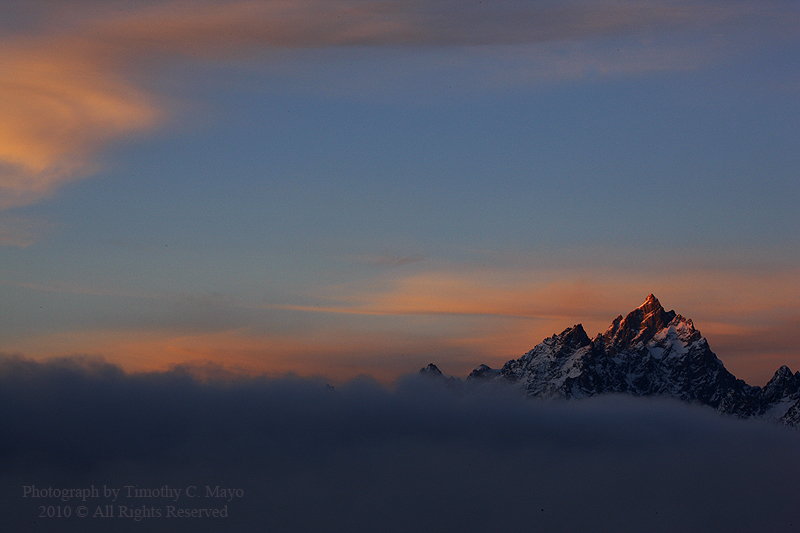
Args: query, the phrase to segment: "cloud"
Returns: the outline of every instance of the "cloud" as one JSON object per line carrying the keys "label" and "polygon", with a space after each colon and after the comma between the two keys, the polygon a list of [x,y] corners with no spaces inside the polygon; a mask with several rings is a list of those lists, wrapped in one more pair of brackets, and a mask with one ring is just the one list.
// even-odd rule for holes
{"label": "cloud", "polygon": [[[796,432],[757,421],[729,419],[707,409],[669,401],[611,396],[582,401],[548,403],[527,401],[515,393],[457,395],[411,375],[391,390],[361,379],[333,389],[314,379],[242,377],[222,373],[199,380],[186,370],[130,375],[100,360],[72,359],[38,363],[16,357],[0,360],[0,407],[5,427],[0,439],[0,516],[12,530],[75,531],[139,531],[144,524],[117,515],[120,505],[139,508],[221,508],[227,504],[228,519],[194,519],[185,526],[193,531],[217,531],[221,525],[241,531],[396,531],[484,531],[496,529],[647,531],[695,531],[751,529],[792,530],[800,520],[794,498],[800,488]],[[23,486],[42,488],[174,488],[199,487],[201,498],[149,498],[90,496],[86,504],[93,514],[98,506],[115,505],[115,518],[49,519],[39,517],[40,505],[77,508],[83,501],[23,497]],[[187,522],[163,517],[145,519],[147,531],[176,531]],[[224,499],[206,497],[205,485],[240,489],[242,495]]]}
{"label": "cloud", "polygon": [[[322,373],[339,383],[365,371],[385,383],[410,369],[435,361],[448,373],[464,377],[481,363],[496,367],[525,353],[546,338],[580,322],[591,337],[606,330],[616,316],[636,308],[652,291],[665,307],[689,317],[709,341],[711,347],[731,372],[753,385],[763,385],[781,364],[798,367],[793,318],[799,315],[796,269],[773,269],[766,276],[761,269],[726,264],[726,270],[688,264],[647,266],[630,265],[628,257],[604,268],[581,269],[579,261],[563,260],[560,268],[538,265],[532,260],[495,254],[492,267],[437,265],[429,261],[408,264],[401,268],[372,269],[357,281],[315,287],[313,292],[283,294],[270,299],[256,294],[140,292],[122,288],[69,284],[8,284],[6,351],[53,356],[81,353],[100,354],[130,370],[153,370],[188,361],[224,362],[252,372]],[[33,334],[32,324],[50,328],[47,335]],[[68,314],[64,295],[72,295]]]}
{"label": "cloud", "polygon": [[0,105],[4,110],[0,119],[0,210],[33,203],[52,194],[58,186],[88,174],[97,168],[96,156],[99,149],[112,139],[151,127],[157,122],[159,113],[147,95],[137,90],[108,70],[107,66],[97,62],[93,49],[81,49],[57,39],[43,42],[17,42],[0,46]]}
{"label": "cloud", "polygon": [[54,21],[41,16],[40,27],[57,20],[59,26],[69,25],[84,30],[84,40],[103,41],[113,54],[123,54],[115,46],[133,45],[132,53],[153,52],[217,55],[226,51],[238,52],[249,47],[321,47],[351,45],[468,45],[540,42],[592,36],[609,36],[670,27],[705,26],[758,13],[749,2],[727,2],[722,10],[719,2],[579,1],[536,1],[507,0],[486,4],[439,0],[420,2],[413,0],[289,0],[178,0],[167,2],[143,1],[103,6],[97,2],[76,2],[67,10],[50,1]]}
{"label": "cloud", "polygon": [[579,260],[562,260],[560,268],[543,267],[528,259],[495,256],[492,270],[467,266],[430,268],[413,272],[391,272],[359,281],[319,288],[312,303],[270,305],[272,309],[320,315],[340,315],[342,327],[387,316],[396,322],[398,331],[414,332],[435,331],[437,335],[468,351],[469,357],[462,360],[450,359],[452,374],[465,375],[478,364],[500,365],[509,359],[518,357],[546,338],[580,322],[591,337],[604,331],[617,315],[623,315],[641,304],[649,293],[654,293],[666,308],[693,319],[696,327],[708,338],[712,349],[733,373],[752,384],[763,384],[779,366],[796,360],[796,344],[790,334],[794,327],[785,318],[798,315],[795,268],[765,270],[728,263],[724,269],[682,261],[675,265],[635,263],[625,256],[609,263],[606,268],[581,269]]}
{"label": "cloud", "polygon": [[[499,274],[440,270],[430,270],[404,276],[376,279],[328,287],[319,293],[320,305],[304,306],[280,306],[288,309],[311,312],[374,315],[445,315],[490,316],[547,319],[572,317],[596,311],[597,293],[595,286],[577,281],[553,281],[551,273],[537,272],[526,276],[519,273],[509,272]],[[325,300],[339,303],[325,306]]]}
{"label": "cloud", "polygon": [[[497,77],[526,78],[533,76],[557,77],[581,75],[588,69],[602,73],[697,66],[700,46],[676,48],[659,44],[641,53],[642,39],[667,31],[715,27],[755,18],[778,19],[781,9],[743,2],[620,2],[616,1],[570,2],[509,0],[500,2],[342,0],[316,1],[191,0],[163,2],[106,3],[86,0],[79,2],[40,1],[26,5],[11,3],[4,10],[8,34],[0,48],[0,104],[4,111],[0,119],[0,210],[32,204],[50,196],[62,185],[99,171],[99,155],[109,142],[151,129],[165,120],[166,108],[159,96],[144,88],[140,81],[156,70],[178,60],[221,61],[250,56],[259,51],[273,49],[363,46],[423,46],[446,47],[571,42],[568,46],[523,53],[523,64],[512,60],[508,72],[496,72]],[[612,56],[591,51],[594,39],[634,35],[621,52]]]}
{"label": "cloud", "polygon": [[455,335],[445,339],[415,331],[401,331],[396,326],[391,331],[363,332],[357,327],[332,327],[324,323],[309,323],[304,330],[286,333],[278,331],[255,331],[245,328],[208,332],[177,331],[166,328],[151,330],[138,329],[71,330],[6,342],[5,351],[14,353],[37,354],[38,358],[53,357],[70,357],[74,354],[88,354],[105,357],[129,371],[161,371],[174,365],[200,365],[224,363],[228,367],[247,374],[267,374],[274,376],[290,373],[302,376],[323,375],[335,385],[365,373],[386,384],[412,369],[424,366],[434,360],[450,371],[466,375],[479,364],[488,361],[482,345]]}
{"label": "cloud", "polygon": [[[3,349],[20,353],[53,356],[81,353],[100,354],[130,370],[153,370],[188,361],[224,362],[252,372],[322,373],[339,383],[365,371],[385,383],[410,369],[436,361],[446,372],[463,377],[481,363],[497,368],[510,359],[517,358],[548,337],[580,322],[590,336],[603,332],[617,315],[631,311],[652,291],[666,307],[691,318],[729,370],[752,385],[763,385],[780,365],[798,366],[793,322],[786,318],[799,316],[795,269],[773,270],[765,276],[760,269],[738,269],[726,263],[726,271],[686,264],[630,267],[625,257],[608,270],[541,266],[530,260],[496,257],[491,267],[433,265],[426,261],[399,268],[376,269],[357,281],[318,287],[312,292],[284,294],[273,300],[244,294],[181,294],[131,291],[118,288],[59,284],[41,285],[23,284],[9,294],[7,324],[11,327]],[[32,335],[30,324],[56,324],[47,335]],[[62,293],[77,296],[66,318]],[[16,293],[37,305],[13,306]]]}
{"label": "cloud", "polygon": [[122,7],[118,4],[103,6],[95,2],[78,3],[67,9],[54,3],[39,6],[52,8],[53,20],[41,16],[0,44],[0,164],[0,210],[32,204],[50,196],[62,185],[98,171],[98,155],[109,142],[136,132],[147,131],[163,121],[166,113],[157,96],[138,86],[135,76],[183,56],[205,59],[231,58],[260,47],[323,46],[373,42],[380,37],[400,43],[403,21],[391,15],[382,3],[344,2],[199,2],[138,3]]}

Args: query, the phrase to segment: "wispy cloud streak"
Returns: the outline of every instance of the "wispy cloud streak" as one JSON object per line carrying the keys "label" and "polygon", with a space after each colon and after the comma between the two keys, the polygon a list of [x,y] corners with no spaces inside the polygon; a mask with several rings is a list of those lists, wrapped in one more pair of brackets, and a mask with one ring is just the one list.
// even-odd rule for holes
{"label": "wispy cloud streak", "polygon": [[[130,3],[62,2],[37,1],[26,8],[11,2],[6,8],[7,20],[20,22],[0,46],[0,197],[0,210],[36,203],[52,194],[62,184],[87,176],[98,169],[97,156],[109,141],[151,128],[165,118],[159,98],[132,82],[133,75],[177,59],[223,60],[270,48],[369,46],[458,46],[512,44],[592,39],[726,24],[746,17],[774,15],[773,8],[745,2],[624,2],[600,0],[591,2],[525,2],[514,0],[484,3],[360,0],[228,1],[186,0],[163,3],[144,1]],[[635,56],[621,61],[593,61],[602,69],[654,68]]]}

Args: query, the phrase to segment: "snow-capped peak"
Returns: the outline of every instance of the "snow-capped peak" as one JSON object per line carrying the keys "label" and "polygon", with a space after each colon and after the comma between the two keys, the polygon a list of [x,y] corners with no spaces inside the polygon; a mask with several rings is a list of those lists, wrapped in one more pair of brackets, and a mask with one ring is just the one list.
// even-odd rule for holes
{"label": "snow-capped peak", "polygon": [[[776,419],[789,426],[800,426],[800,372],[793,373],[785,366],[780,368],[764,389],[753,387],[732,375],[710,349],[707,341],[695,327],[692,321],[672,311],[666,311],[652,293],[642,304],[624,317],[620,314],[605,332],[590,340],[580,323],[546,339],[518,359],[507,361],[499,371],[482,364],[469,375],[468,382],[477,387],[514,384],[521,386],[529,397],[544,398],[550,397],[577,398],[607,393],[625,393],[637,396],[662,395],[707,405],[720,411],[742,417],[756,416]],[[433,364],[420,372],[429,375],[441,375]]]}
{"label": "snow-capped peak", "polygon": [[[747,397],[751,388],[730,374],[709,348],[708,344],[690,320],[672,311],[665,311],[655,296],[651,293],[644,303],[623,317],[619,315],[604,333],[590,340],[581,326],[577,325],[545,340],[519,359],[509,361],[501,368],[500,375],[508,381],[522,384],[529,396],[540,397],[582,397],[611,392],[639,395],[664,394],[692,401],[698,401],[729,412],[751,414],[753,406],[730,401],[729,397]],[[481,368],[476,374],[490,377],[489,368]]]}

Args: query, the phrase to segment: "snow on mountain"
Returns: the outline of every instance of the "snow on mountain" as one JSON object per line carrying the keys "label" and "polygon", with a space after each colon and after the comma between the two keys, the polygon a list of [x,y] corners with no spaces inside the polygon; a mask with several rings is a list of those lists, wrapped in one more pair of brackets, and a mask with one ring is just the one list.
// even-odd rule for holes
{"label": "snow on mountain", "polygon": [[723,412],[742,417],[756,416],[778,420],[789,426],[800,426],[800,372],[793,373],[783,365],[764,388],[750,386],[730,373],[711,350],[707,341],[694,326],[692,320],[665,309],[651,293],[643,303],[625,316],[619,315],[604,333],[590,340],[580,323],[548,338],[518,359],[509,361],[499,370],[481,364],[467,378],[468,383],[504,382],[521,386],[530,398],[581,398],[607,393],[625,393],[637,396],[661,395],[704,404]]}

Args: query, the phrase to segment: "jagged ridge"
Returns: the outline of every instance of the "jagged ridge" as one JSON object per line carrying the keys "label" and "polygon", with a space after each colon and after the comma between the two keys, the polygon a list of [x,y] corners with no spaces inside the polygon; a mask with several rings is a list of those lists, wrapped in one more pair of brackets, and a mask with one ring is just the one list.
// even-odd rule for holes
{"label": "jagged ridge", "polygon": [[788,367],[782,366],[764,388],[750,386],[730,373],[711,350],[707,341],[688,318],[664,309],[654,295],[650,294],[643,304],[626,315],[617,317],[605,332],[590,340],[580,323],[548,338],[518,359],[509,361],[498,370],[480,364],[466,380],[473,383],[502,382],[521,385],[530,398],[581,398],[607,393],[626,393],[638,396],[662,395],[704,404],[723,412],[743,417],[755,416],[779,419],[785,424],[796,427],[800,422],[800,371],[792,374]]}

